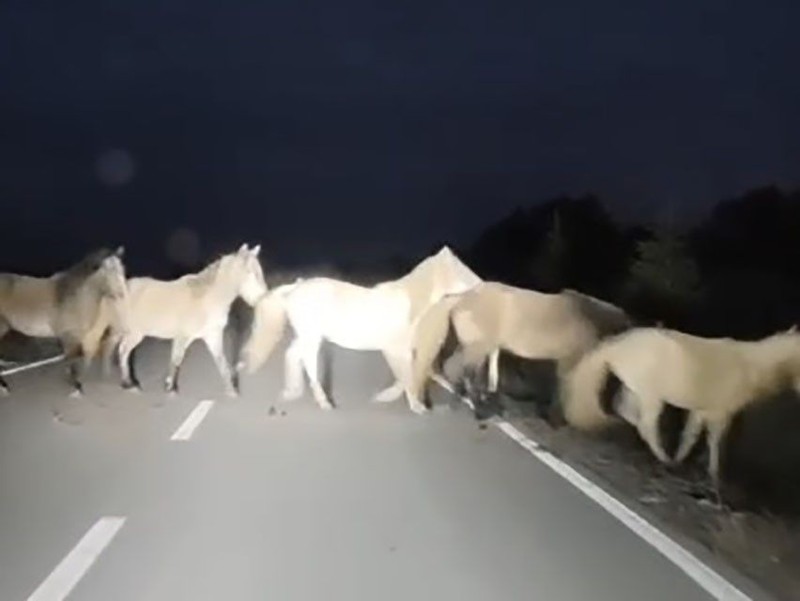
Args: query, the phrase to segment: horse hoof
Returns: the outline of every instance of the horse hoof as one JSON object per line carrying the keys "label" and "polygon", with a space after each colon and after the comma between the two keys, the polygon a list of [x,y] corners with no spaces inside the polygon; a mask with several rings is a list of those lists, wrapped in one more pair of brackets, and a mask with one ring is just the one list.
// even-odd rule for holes
{"label": "horse hoof", "polygon": [[372,401],[379,404],[390,403],[398,400],[403,393],[402,389],[398,392],[392,389],[388,389],[378,393],[374,395]]}
{"label": "horse hoof", "polygon": [[142,392],[141,387],[138,385],[134,384],[130,383],[132,384],[123,384],[122,387],[123,390],[130,393],[135,393],[137,394]]}
{"label": "horse hoof", "polygon": [[334,409],[334,405],[330,403],[326,403],[328,404],[320,404],[320,408],[325,411],[330,411]]}
{"label": "horse hoof", "polygon": [[79,389],[74,389],[69,393],[69,397],[72,398],[81,398],[83,395],[83,391]]}
{"label": "horse hoof", "polygon": [[302,396],[302,391],[293,389],[290,389],[282,391],[281,396],[282,400],[288,402],[294,401],[298,399]]}
{"label": "horse hoof", "polygon": [[226,393],[226,397],[234,399],[239,397],[239,392],[235,390],[227,390]]}
{"label": "horse hoof", "polygon": [[413,404],[409,407],[411,411],[418,415],[423,415],[428,414],[429,410],[422,402],[417,404]]}
{"label": "horse hoof", "polygon": [[10,393],[8,388],[4,387],[0,387],[0,397],[5,397],[9,396]]}

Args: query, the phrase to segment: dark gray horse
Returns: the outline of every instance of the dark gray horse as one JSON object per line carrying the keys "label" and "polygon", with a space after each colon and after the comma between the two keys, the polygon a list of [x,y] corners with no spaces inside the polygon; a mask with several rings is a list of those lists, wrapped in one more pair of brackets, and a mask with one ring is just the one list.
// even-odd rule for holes
{"label": "dark gray horse", "polygon": [[[106,297],[123,303],[126,298],[127,289],[124,265],[121,260],[124,250],[121,246],[115,250],[103,248],[94,251],[69,268],[47,277],[36,277],[8,273],[0,274],[0,339],[13,329],[31,338],[57,338],[62,347],[67,365],[68,380],[75,396],[82,392],[82,373],[84,365],[86,338],[97,318],[101,302]],[[0,393],[8,393],[8,385],[0,376]]]}

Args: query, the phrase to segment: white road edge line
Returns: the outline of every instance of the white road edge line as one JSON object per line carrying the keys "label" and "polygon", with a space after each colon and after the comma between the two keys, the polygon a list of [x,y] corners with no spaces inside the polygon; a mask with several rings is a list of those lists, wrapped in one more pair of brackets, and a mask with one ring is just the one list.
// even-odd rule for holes
{"label": "white road edge line", "polygon": [[9,375],[25,371],[39,367],[59,362],[63,360],[65,355],[60,354],[59,355],[45,359],[12,367],[4,370],[0,370],[0,375]]}
{"label": "white road edge line", "polygon": [[126,517],[111,517],[100,518],[86,533],[79,542],[32,594],[28,597],[27,601],[63,601],[70,593],[75,586],[91,567],[125,522]]}
{"label": "white road edge line", "polygon": [[[723,601],[754,601],[753,599],[687,549],[609,493],[543,448],[507,421],[499,420],[493,422],[500,430],[617,519],[639,537],[649,544],[685,573],[714,598]],[[448,391],[457,396],[472,409],[473,405],[470,400],[457,394],[451,385],[440,374],[434,374],[431,379]]]}
{"label": "white road edge line", "polygon": [[186,441],[190,439],[194,431],[199,425],[211,409],[214,404],[214,400],[204,400],[199,402],[186,419],[175,432],[172,436],[170,440],[175,441]]}

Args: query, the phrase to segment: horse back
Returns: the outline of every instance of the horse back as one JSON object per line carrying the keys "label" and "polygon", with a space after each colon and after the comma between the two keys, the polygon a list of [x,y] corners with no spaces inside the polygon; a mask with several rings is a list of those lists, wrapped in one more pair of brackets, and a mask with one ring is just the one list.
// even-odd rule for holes
{"label": "horse back", "polygon": [[25,275],[6,273],[0,273],[0,294],[6,298],[11,295],[26,296],[30,295],[41,296],[54,296],[56,285],[56,278],[52,277],[38,277]]}
{"label": "horse back", "polygon": [[40,278],[26,275],[8,274],[0,274],[0,312],[13,328],[29,336],[52,336],[51,328],[57,309],[57,304],[55,282],[54,278]]}
{"label": "horse back", "polygon": [[285,305],[289,319],[297,332],[322,337],[347,348],[356,349],[380,349],[392,339],[410,328],[411,320],[408,298],[397,288],[386,286],[364,287],[328,278],[312,278],[304,281],[286,295]]}

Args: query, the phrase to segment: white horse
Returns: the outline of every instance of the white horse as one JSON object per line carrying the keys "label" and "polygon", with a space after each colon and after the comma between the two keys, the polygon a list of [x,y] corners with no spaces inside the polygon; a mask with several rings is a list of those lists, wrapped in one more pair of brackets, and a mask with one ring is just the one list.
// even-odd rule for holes
{"label": "white horse", "polygon": [[[719,489],[719,454],[721,442],[734,416],[746,406],[788,389],[800,390],[800,336],[794,328],[756,341],[741,341],[728,338],[703,338],[663,328],[637,328],[603,342],[584,356],[563,382],[560,402],[566,422],[579,429],[594,430],[610,424],[617,414],[636,426],[642,438],[659,460],[667,464],[679,463],[685,459],[705,426],[709,451],[708,470],[715,487]],[[668,457],[659,441],[658,420],[667,404],[689,411],[689,417],[675,459]]]}
{"label": "white horse", "polygon": [[178,371],[188,348],[194,340],[202,339],[210,352],[224,381],[227,396],[238,396],[237,384],[224,353],[223,337],[231,305],[238,296],[253,307],[268,290],[259,260],[260,244],[251,249],[244,243],[238,251],[223,256],[198,273],[186,275],[172,281],[163,281],[148,277],[131,278],[128,283],[129,291],[128,318],[124,328],[117,327],[112,313],[108,311],[105,324],[99,324],[98,328],[112,327],[108,342],[111,348],[117,348],[123,388],[132,389],[140,388],[131,373],[131,353],[146,336],[172,340],[170,364],[164,387],[168,393],[177,393]]}
{"label": "white horse", "polygon": [[318,373],[318,352],[323,339],[350,350],[381,350],[397,381],[374,397],[377,402],[393,401],[406,392],[410,410],[422,414],[428,409],[411,388],[412,370],[412,340],[417,321],[426,309],[446,295],[465,291],[480,283],[480,278],[462,262],[448,247],[444,246],[439,252],[424,259],[411,271],[400,279],[366,287],[330,278],[314,277],[285,287],[280,293],[269,294],[258,304],[251,335],[243,350],[243,361],[239,368],[252,372],[267,360],[282,335],[287,321],[292,325],[295,337],[286,352],[284,400],[294,400],[302,394],[304,386],[302,371],[307,374],[315,400],[322,409],[332,409],[333,405],[320,384]]}

